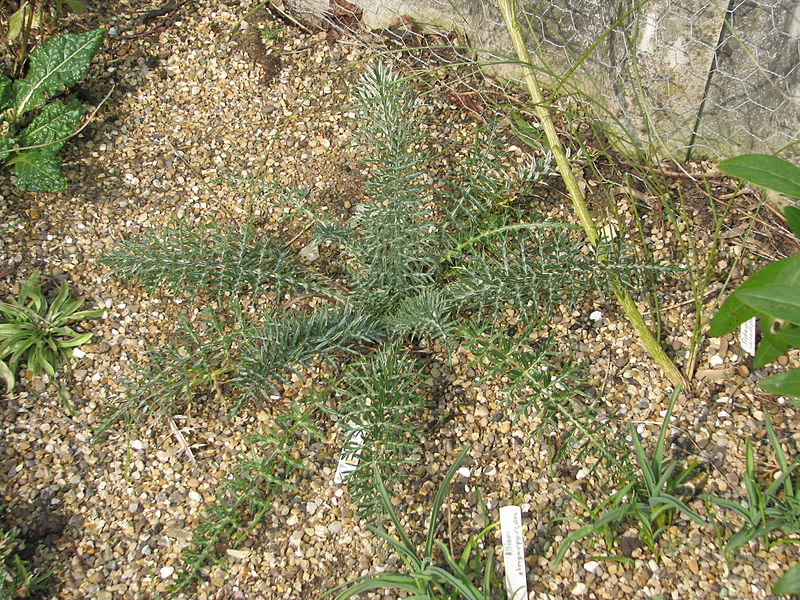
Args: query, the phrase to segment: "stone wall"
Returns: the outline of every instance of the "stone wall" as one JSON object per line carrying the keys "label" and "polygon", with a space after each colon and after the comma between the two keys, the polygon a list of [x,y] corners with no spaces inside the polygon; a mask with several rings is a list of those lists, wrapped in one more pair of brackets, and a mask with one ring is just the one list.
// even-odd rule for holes
{"label": "stone wall", "polygon": [[[569,71],[598,39],[602,38],[573,74],[569,82],[591,97],[600,115],[641,148],[665,151],[684,159],[688,152],[715,158],[750,152],[774,152],[800,138],[800,0],[651,0],[630,12],[636,3],[629,0],[517,0],[518,14],[535,60],[556,78]],[[513,52],[499,11],[493,0],[351,0],[347,3],[334,0],[288,0],[295,11],[322,15],[333,6],[357,6],[364,26],[379,30],[409,19],[428,31],[456,31],[465,35],[480,58],[509,57]],[[800,145],[783,152],[785,157],[800,163]],[[515,76],[513,68],[493,67],[494,74],[503,77]]]}

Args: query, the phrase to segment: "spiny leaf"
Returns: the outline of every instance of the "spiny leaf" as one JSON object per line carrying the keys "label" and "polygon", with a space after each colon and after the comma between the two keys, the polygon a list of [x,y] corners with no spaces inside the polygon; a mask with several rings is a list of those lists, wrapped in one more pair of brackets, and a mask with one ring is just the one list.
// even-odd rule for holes
{"label": "spiny leaf", "polygon": [[800,168],[787,161],[775,156],[756,154],[747,154],[722,161],[719,166],[720,170],[726,173],[794,198],[800,198]]}
{"label": "spiny leaf", "polygon": [[57,158],[50,150],[46,149],[23,152],[16,155],[11,162],[15,165],[16,184],[19,188],[34,192],[55,192],[62,191],[67,188],[68,183],[60,168]]}
{"label": "spiny leaf", "polygon": [[83,113],[83,107],[77,99],[67,104],[57,100],[47,105],[35,119],[21,132],[21,138],[24,146],[33,146],[43,144],[51,144],[44,149],[53,153],[60,149],[64,144],[67,137],[72,134],[80,120]]}
{"label": "spiny leaf", "polygon": [[14,113],[16,120],[26,112],[43,105],[49,97],[62,87],[73,85],[84,76],[94,55],[97,51],[104,36],[106,30],[101,28],[81,34],[62,34],[35,49],[30,56],[30,70],[25,78],[14,83],[15,98],[14,105]]}

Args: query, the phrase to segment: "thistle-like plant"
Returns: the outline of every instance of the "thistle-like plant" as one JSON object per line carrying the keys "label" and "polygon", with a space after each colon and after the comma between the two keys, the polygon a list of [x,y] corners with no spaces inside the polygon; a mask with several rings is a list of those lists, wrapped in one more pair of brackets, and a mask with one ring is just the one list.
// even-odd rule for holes
{"label": "thistle-like plant", "polygon": [[412,450],[417,447],[418,416],[426,401],[418,388],[424,376],[421,366],[395,342],[387,342],[375,352],[358,360],[348,367],[343,378],[334,388],[339,400],[336,410],[338,421],[342,426],[345,440],[343,455],[358,457],[358,468],[345,480],[363,518],[371,519],[381,512],[380,497],[372,484],[373,466],[383,478],[395,481],[402,476],[402,468]]}
{"label": "thistle-like plant", "polygon": [[614,439],[610,424],[615,418],[607,409],[585,394],[583,390],[587,387],[579,366],[554,362],[556,354],[552,338],[536,339],[536,331],[540,326],[536,322],[529,324],[513,337],[470,321],[461,330],[475,359],[475,363],[491,378],[509,381],[504,390],[504,403],[509,410],[536,419],[530,434],[547,442],[552,463],[568,456],[574,464],[586,464],[586,458],[591,456],[595,467],[603,463],[614,467],[618,466],[618,457],[622,451]]}
{"label": "thistle-like plant", "polygon": [[209,225],[193,230],[181,225],[167,227],[157,231],[147,231],[137,239],[123,241],[119,247],[101,257],[100,262],[111,267],[118,276],[137,282],[151,292],[163,289],[175,294],[186,294],[193,296],[203,290],[211,289],[216,293],[236,297],[244,292],[258,297],[262,290],[269,290],[278,300],[286,293],[307,292],[311,284],[311,277],[301,266],[293,253],[287,248],[259,234],[250,223],[240,227],[224,227]]}
{"label": "thistle-like plant", "polygon": [[19,296],[10,302],[0,302],[0,374],[4,379],[9,392],[15,387],[15,375],[20,364],[24,363],[34,376],[43,372],[53,376],[59,363],[68,359],[73,349],[88,342],[92,336],[91,332],[80,333],[71,328],[71,323],[101,316],[102,310],[78,310],[84,302],[74,298],[67,283],[63,282],[56,297],[50,303],[42,292],[38,272],[34,272],[22,286]]}
{"label": "thistle-like plant", "polygon": [[240,458],[231,477],[221,482],[216,500],[205,509],[200,518],[200,524],[194,529],[191,543],[181,554],[186,566],[179,572],[177,581],[170,589],[169,597],[174,598],[205,579],[210,565],[224,563],[228,555],[236,553],[239,546],[249,533],[257,526],[272,507],[273,499],[283,491],[296,489],[289,480],[298,472],[307,470],[306,465],[291,456],[299,437],[304,436],[310,440],[321,437],[314,427],[313,417],[320,407],[313,402],[304,408],[295,404],[278,419],[272,430],[264,434],[255,434],[248,436],[249,451]]}

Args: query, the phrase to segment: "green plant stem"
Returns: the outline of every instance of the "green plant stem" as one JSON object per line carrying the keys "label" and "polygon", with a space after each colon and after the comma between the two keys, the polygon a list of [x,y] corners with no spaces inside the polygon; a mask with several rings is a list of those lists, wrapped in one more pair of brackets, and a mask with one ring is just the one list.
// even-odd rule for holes
{"label": "green plant stem", "polygon": [[[549,148],[555,159],[562,178],[566,186],[577,217],[584,230],[590,244],[596,246],[598,237],[598,233],[572,168],[559,139],[554,124],[544,100],[517,18],[514,0],[497,0],[502,13],[517,56],[524,68],[526,83],[549,144]],[[625,315],[638,334],[641,342],[666,377],[675,385],[687,386],[688,382],[662,348],[649,329],[628,291],[615,284],[612,289]]]}

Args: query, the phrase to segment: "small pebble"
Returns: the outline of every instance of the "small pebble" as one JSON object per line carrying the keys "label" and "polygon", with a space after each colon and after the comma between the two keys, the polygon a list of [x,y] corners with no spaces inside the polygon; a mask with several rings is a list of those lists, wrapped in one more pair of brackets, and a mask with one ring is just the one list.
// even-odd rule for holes
{"label": "small pebble", "polygon": [[159,572],[159,574],[162,579],[166,579],[170,577],[174,574],[175,570],[174,567],[170,566],[165,566],[167,567],[162,567]]}

